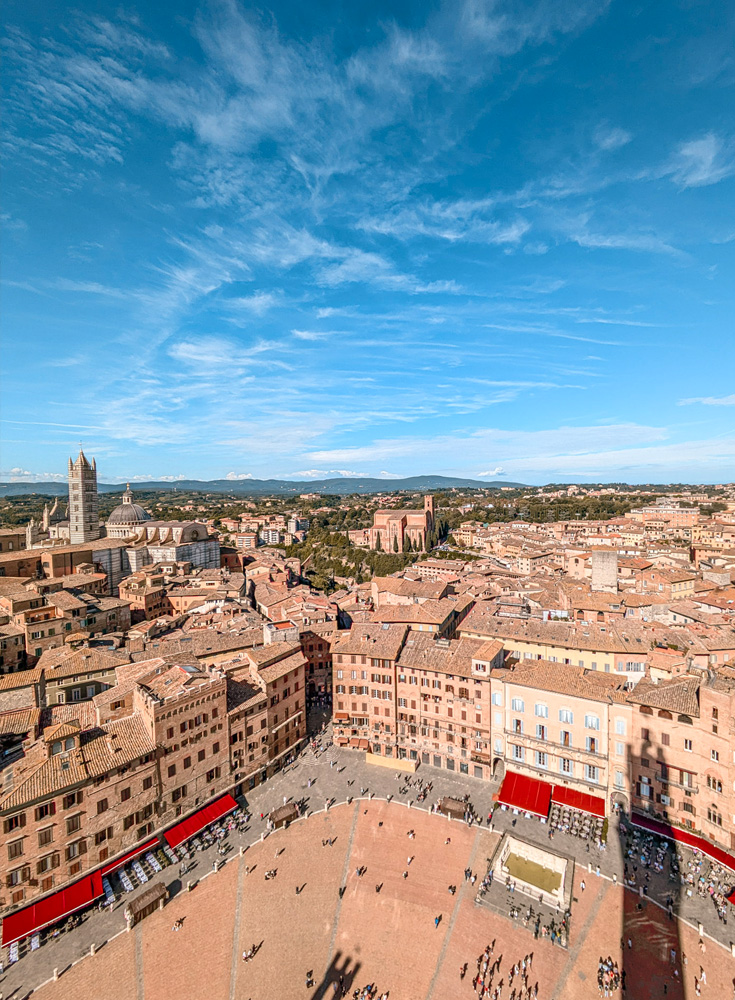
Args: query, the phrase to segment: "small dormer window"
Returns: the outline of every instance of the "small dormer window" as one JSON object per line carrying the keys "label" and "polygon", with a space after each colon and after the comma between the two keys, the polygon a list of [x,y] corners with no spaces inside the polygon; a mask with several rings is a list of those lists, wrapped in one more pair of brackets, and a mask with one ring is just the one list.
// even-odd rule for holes
{"label": "small dormer window", "polygon": [[74,749],[75,745],[75,741],[74,737],[67,737],[64,743],[64,749],[68,751]]}
{"label": "small dormer window", "polygon": [[51,750],[51,754],[56,755],[61,753],[63,749],[63,745],[62,741],[55,741],[52,745]]}

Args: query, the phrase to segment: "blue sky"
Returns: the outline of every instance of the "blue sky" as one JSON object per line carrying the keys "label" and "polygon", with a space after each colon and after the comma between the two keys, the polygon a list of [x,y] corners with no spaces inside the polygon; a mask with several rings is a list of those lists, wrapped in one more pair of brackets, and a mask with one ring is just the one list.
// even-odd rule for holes
{"label": "blue sky", "polygon": [[12,2],[5,9],[2,479],[60,479],[79,440],[97,458],[101,480],[441,474],[525,481],[725,481],[735,479],[735,55],[735,6],[718,2],[628,2],[596,0],[453,0],[447,4],[316,0],[269,5]]}

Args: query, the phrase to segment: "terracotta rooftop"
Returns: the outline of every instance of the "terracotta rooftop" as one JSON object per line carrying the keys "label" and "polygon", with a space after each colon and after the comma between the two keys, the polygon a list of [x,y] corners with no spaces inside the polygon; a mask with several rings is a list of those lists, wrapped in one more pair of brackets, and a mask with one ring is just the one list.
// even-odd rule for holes
{"label": "terracotta rooftop", "polygon": [[694,717],[699,717],[699,696],[700,678],[691,676],[684,676],[656,683],[646,679],[642,680],[628,696],[628,700],[632,703],[666,710],[679,714],[684,714]]}
{"label": "terracotta rooftop", "polygon": [[479,639],[461,639],[439,642],[429,633],[411,632],[398,658],[398,668],[421,669],[470,678],[472,659],[491,661],[501,650],[503,644]]}
{"label": "terracotta rooftop", "polygon": [[340,654],[357,654],[371,657],[395,660],[400,652],[408,631],[408,626],[403,624],[381,624],[372,623],[353,625],[349,633],[337,640],[332,647],[333,656]]}
{"label": "terracotta rooftop", "polygon": [[624,703],[626,699],[625,686],[626,676],[587,669],[545,660],[534,661],[522,661],[511,670],[504,673],[500,678],[507,684],[522,685],[530,688],[598,701]]}

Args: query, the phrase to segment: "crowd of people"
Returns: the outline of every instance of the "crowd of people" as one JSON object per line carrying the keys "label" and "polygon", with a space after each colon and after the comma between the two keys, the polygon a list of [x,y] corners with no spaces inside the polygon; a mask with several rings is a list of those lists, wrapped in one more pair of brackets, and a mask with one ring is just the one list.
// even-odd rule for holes
{"label": "crowd of people", "polygon": [[622,986],[625,990],[625,970],[620,972],[617,961],[614,962],[611,956],[604,958],[601,956],[599,960],[597,980],[599,992],[601,996],[608,997],[612,996],[614,991],[618,990]]}
{"label": "crowd of people", "polygon": [[[539,987],[538,982],[531,984],[530,978],[533,960],[533,952],[527,954],[507,968],[507,973],[496,981],[496,977],[501,975],[503,956],[494,959],[495,940],[486,946],[484,951],[477,959],[477,972],[472,981],[473,990],[481,1000],[502,1000],[504,988],[506,984],[506,975],[509,993],[508,1000],[537,1000]],[[465,965],[460,968],[460,979],[464,980],[469,966]]]}

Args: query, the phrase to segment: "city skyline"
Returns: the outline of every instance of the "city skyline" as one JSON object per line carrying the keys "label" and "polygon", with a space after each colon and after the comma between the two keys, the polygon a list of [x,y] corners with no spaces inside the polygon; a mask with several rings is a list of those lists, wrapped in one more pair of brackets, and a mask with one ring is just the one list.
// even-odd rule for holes
{"label": "city skyline", "polygon": [[4,399],[1,481],[60,481],[80,442],[98,460],[101,482],[192,479],[399,477],[428,474],[526,482],[721,482],[735,479],[735,395],[732,382],[735,135],[732,113],[734,14],[714,4],[628,7],[618,2],[490,4],[373,5],[347,13],[326,0],[307,9],[281,1],[259,11],[236,3],[184,4],[176,12],[84,3],[61,19],[59,6],[6,6],[5,185],[3,216]]}

